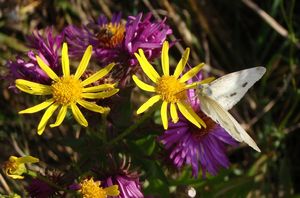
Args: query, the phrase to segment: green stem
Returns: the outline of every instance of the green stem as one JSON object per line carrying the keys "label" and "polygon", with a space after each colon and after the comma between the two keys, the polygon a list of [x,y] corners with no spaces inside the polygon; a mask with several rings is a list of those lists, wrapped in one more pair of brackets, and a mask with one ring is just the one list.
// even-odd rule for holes
{"label": "green stem", "polygon": [[107,129],[106,131],[104,126],[107,126],[107,113],[101,114],[102,116],[102,123],[103,123],[101,128],[100,129],[104,143],[105,145],[107,142]]}
{"label": "green stem", "polygon": [[134,131],[149,118],[156,109],[157,109],[158,105],[153,106],[150,110],[149,110],[139,119],[138,120],[138,121],[129,127],[121,133],[116,137],[113,139],[106,145],[104,146],[110,146],[116,143]]}
{"label": "green stem", "polygon": [[37,177],[37,173],[34,171],[30,171],[32,170],[27,169],[26,174],[34,178],[36,178]]}

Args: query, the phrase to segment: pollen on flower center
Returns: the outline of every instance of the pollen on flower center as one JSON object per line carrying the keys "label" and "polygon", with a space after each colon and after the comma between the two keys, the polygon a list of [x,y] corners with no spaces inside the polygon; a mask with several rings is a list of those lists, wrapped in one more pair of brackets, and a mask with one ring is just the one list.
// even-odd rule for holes
{"label": "pollen on flower center", "polygon": [[7,171],[11,173],[12,173],[18,169],[18,164],[14,161],[7,161],[4,165],[5,169],[9,170]]}
{"label": "pollen on flower center", "polygon": [[204,113],[200,111],[199,113],[198,111],[198,115],[202,118],[206,125],[206,128],[203,128],[199,129],[198,127],[192,126],[192,128],[190,128],[191,134],[192,132],[193,137],[199,140],[201,139],[208,134],[213,131],[214,131],[217,124],[210,118],[204,114]]}
{"label": "pollen on flower center", "polygon": [[162,76],[162,77],[158,79],[156,86],[156,92],[161,95],[162,99],[163,100],[170,103],[174,103],[180,101],[180,100],[184,100],[187,98],[187,94],[185,90],[185,84],[180,82],[179,81],[175,76]]}
{"label": "pollen on flower center", "polygon": [[98,33],[97,37],[100,43],[100,45],[105,46],[103,47],[113,48],[122,43],[123,39],[124,39],[125,27],[123,24],[119,23],[112,24],[114,23],[108,23],[110,24],[103,25],[100,29],[99,33]]}
{"label": "pollen on flower center", "polygon": [[107,197],[107,193],[106,192],[103,188],[99,187],[100,183],[99,181],[97,182],[95,182],[92,178],[88,180],[87,179],[82,182],[81,185],[81,192],[84,198],[105,198]]}
{"label": "pollen on flower center", "polygon": [[74,76],[68,76],[66,77],[61,77],[59,80],[52,84],[52,89],[53,99],[58,103],[62,105],[68,105],[77,101],[82,98],[82,90],[83,88],[81,84],[81,81],[74,78]]}

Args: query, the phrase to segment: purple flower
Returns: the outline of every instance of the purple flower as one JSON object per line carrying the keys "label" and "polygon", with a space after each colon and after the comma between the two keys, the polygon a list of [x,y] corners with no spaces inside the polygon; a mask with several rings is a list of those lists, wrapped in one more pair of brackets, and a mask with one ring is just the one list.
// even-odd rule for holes
{"label": "purple flower", "polygon": [[17,56],[15,61],[13,61],[9,60],[7,64],[8,68],[9,68],[9,72],[6,77],[10,83],[10,87],[8,88],[15,88],[15,82],[13,82],[17,79],[25,79],[31,81],[45,83],[49,81],[49,77],[38,67],[36,61],[30,60],[26,61],[22,58]]}
{"label": "purple flower", "polygon": [[60,65],[58,49],[60,48],[63,41],[63,34],[58,34],[57,36],[53,36],[52,32],[52,28],[47,28],[42,36],[38,31],[34,31],[31,36],[28,36],[27,39],[28,45],[31,49],[26,56],[22,57],[18,56],[15,61],[8,61],[7,65],[9,70],[7,77],[11,83],[11,87],[14,87],[14,79],[24,79],[45,84],[46,83],[51,83],[51,79],[41,70],[37,63],[36,59],[36,55],[39,55],[44,61],[48,65],[56,72],[59,73],[61,67]]}
{"label": "purple flower", "polygon": [[162,44],[166,39],[167,35],[171,34],[172,30],[165,23],[165,19],[161,21],[153,21],[151,13],[146,14],[144,18],[142,12],[136,16],[129,16],[125,25],[121,20],[121,14],[114,14],[112,20],[108,22],[107,18],[101,15],[96,22],[91,22],[87,25],[80,28],[73,26],[69,26],[64,30],[66,37],[66,39],[70,47],[70,55],[75,56],[75,57],[83,53],[87,45],[92,45],[93,49],[94,57],[102,66],[112,62],[119,63],[118,73],[114,75],[124,80],[134,68],[138,63],[134,55],[134,54],[140,47],[144,51],[147,59],[151,61],[160,55]]}
{"label": "purple flower", "polygon": [[60,57],[58,53],[59,52],[58,50],[60,49],[63,42],[63,34],[58,34],[57,36],[53,36],[53,29],[51,28],[46,28],[44,34],[44,36],[39,33],[38,31],[34,31],[32,35],[27,37],[29,47],[30,47],[35,50],[36,54],[32,51],[27,55],[33,60],[35,60],[35,55],[42,57],[46,64],[50,66],[54,71],[58,71],[60,67],[60,60],[59,62]]}
{"label": "purple flower", "polygon": [[148,13],[142,20],[142,12],[136,16],[129,16],[127,21],[126,28],[126,32],[124,44],[126,50],[131,56],[130,61],[130,65],[135,65],[138,63],[136,59],[133,55],[138,49],[143,49],[146,56],[147,60],[152,60],[160,55],[161,50],[163,42],[166,40],[167,35],[172,34],[172,30],[165,24],[166,18],[159,22],[151,22],[152,14]]}
{"label": "purple flower", "polygon": [[[26,188],[27,191],[30,196],[30,197],[37,198],[41,198],[56,197],[61,194],[58,189],[52,186],[48,183],[38,178],[34,178]],[[54,172],[50,172],[46,171],[46,176],[44,176],[46,181],[47,180],[57,186],[60,187],[62,186],[62,176],[64,176],[60,173],[55,171]]]}
{"label": "purple flower", "polygon": [[138,176],[137,178],[131,175],[120,175],[111,176],[107,178],[105,182],[105,186],[118,185],[119,187],[120,195],[117,197],[120,198],[143,198],[144,196],[141,191],[141,187]]}
{"label": "purple flower", "polygon": [[120,50],[124,39],[125,27],[121,22],[121,14],[115,14],[110,22],[108,22],[107,18],[102,15],[98,18],[97,22],[91,22],[85,26],[82,26],[82,29],[72,25],[65,28],[64,32],[66,36],[66,39],[70,48],[69,52],[71,56],[76,57],[80,57],[80,55],[84,53],[85,50],[88,45],[93,45],[93,52],[98,61],[103,65],[109,64],[119,56]]}
{"label": "purple flower", "polygon": [[188,94],[191,105],[200,117],[206,123],[207,127],[199,129],[191,123],[184,117],[180,115],[180,120],[176,123],[169,122],[169,129],[165,131],[163,135],[159,137],[162,143],[170,153],[170,158],[176,166],[177,168],[181,168],[184,164],[192,166],[192,173],[194,177],[198,177],[199,168],[201,168],[203,178],[206,178],[206,171],[215,176],[221,167],[228,168],[229,166],[229,161],[226,155],[226,144],[231,145],[236,145],[237,143],[223,128],[200,111],[200,103],[196,96],[195,90],[190,89]]}
{"label": "purple flower", "polygon": [[41,180],[37,179],[33,179],[29,185],[26,189],[30,196],[30,197],[37,198],[47,198],[52,196],[56,193],[56,189],[55,189],[45,182]]}
{"label": "purple flower", "polygon": [[141,190],[141,185],[139,180],[139,176],[140,176],[138,172],[130,170],[130,163],[128,163],[125,156],[122,157],[120,161],[114,158],[110,155],[109,154],[109,158],[111,162],[112,166],[108,167],[105,168],[105,170],[98,168],[93,169],[93,171],[102,182],[104,187],[108,187],[114,185],[118,185],[119,187],[120,194],[119,194],[118,198],[143,198],[144,196]]}

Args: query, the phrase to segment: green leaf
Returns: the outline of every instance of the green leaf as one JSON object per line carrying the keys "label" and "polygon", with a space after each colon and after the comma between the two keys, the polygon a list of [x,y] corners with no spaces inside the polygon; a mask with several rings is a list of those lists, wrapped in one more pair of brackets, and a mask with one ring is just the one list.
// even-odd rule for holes
{"label": "green leaf", "polygon": [[156,142],[155,137],[157,137],[153,135],[149,135],[145,137],[138,140],[134,142],[132,142],[132,146],[136,148],[137,149],[145,155],[146,155],[150,156],[153,152],[154,151],[156,146]]}

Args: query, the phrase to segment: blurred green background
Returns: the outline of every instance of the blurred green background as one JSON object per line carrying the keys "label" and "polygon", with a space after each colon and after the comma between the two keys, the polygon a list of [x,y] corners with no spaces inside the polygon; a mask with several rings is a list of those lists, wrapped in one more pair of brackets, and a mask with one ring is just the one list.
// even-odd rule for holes
{"label": "blurred green background", "polygon": [[[173,34],[167,40],[179,40],[170,52],[173,63],[181,58],[181,54],[186,47],[190,47],[192,53],[189,63],[195,65],[200,62],[205,62],[208,66],[205,70],[216,76],[242,69],[261,65],[267,67],[267,73],[249,92],[241,102],[231,111],[244,127],[257,142],[262,151],[258,153],[243,145],[228,151],[232,165],[228,170],[223,170],[215,177],[192,179],[189,174],[182,173],[175,179],[168,179],[168,187],[177,186],[177,191],[170,197],[186,197],[186,191],[191,186],[197,189],[197,197],[300,197],[300,126],[299,100],[300,96],[299,82],[300,46],[300,2],[295,0],[210,0],[166,1],[135,0],[131,1],[92,0],[88,1],[72,0],[35,1],[31,0],[0,0],[0,75],[7,73],[6,62],[27,51],[25,36],[30,34],[35,29],[43,29],[48,26],[53,26],[56,32],[60,32],[68,24],[85,24],[90,20],[95,19],[101,14],[111,17],[114,12],[122,12],[124,20],[130,15],[135,15],[140,12],[152,12],[156,19],[163,19],[166,15],[168,23],[173,30]],[[0,163],[6,160],[8,156],[29,152],[47,155],[48,162],[52,167],[63,168],[71,155],[71,151],[66,147],[59,147],[53,146],[61,143],[62,134],[49,134],[45,137],[38,137],[35,133],[36,120],[34,116],[38,119],[40,115],[32,115],[29,120],[16,114],[31,97],[23,94],[21,98],[7,89],[8,84],[5,79],[1,79],[0,122]],[[23,192],[18,182],[9,180],[3,176],[3,170],[0,176],[0,193],[8,193],[4,186],[3,179],[9,184],[10,191]],[[158,187],[151,189],[145,188],[145,193],[155,189],[157,193],[162,195],[166,192],[163,184],[157,183]],[[31,131],[30,135],[23,131]]]}

